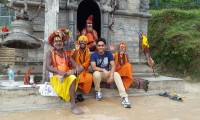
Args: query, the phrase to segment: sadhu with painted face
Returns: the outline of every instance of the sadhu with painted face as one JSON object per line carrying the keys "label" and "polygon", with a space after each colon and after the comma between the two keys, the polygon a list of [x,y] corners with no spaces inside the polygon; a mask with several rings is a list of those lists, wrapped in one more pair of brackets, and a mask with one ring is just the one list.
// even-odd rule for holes
{"label": "sadhu with painted face", "polygon": [[75,43],[75,49],[71,51],[71,54],[74,59],[78,64],[80,67],[82,72],[81,73],[78,77],[79,84],[78,85],[79,89],[85,93],[86,93],[86,94],[90,92],[92,84],[92,80],[93,78],[92,74],[88,72],[88,68],[90,64],[90,54],[89,49],[87,45],[88,41],[88,38],[85,36],[83,35],[78,38],[78,42]]}
{"label": "sadhu with painted face", "polygon": [[98,39],[98,35],[96,31],[93,27],[93,15],[90,15],[86,21],[86,26],[81,32],[82,35],[85,35],[88,39],[88,43],[87,44],[90,50],[91,51],[95,51],[96,49],[96,42],[94,42]]}
{"label": "sadhu with painted face", "polygon": [[[80,69],[77,63],[74,61],[69,52],[63,49],[64,43],[67,39],[69,34],[65,34],[65,32],[68,30],[63,30],[62,28],[62,31],[58,31],[58,30],[52,32],[49,37],[48,40],[49,44],[53,47],[53,49],[47,52],[46,61],[46,69],[54,74],[52,78],[50,80],[52,86],[57,94],[66,101],[70,101],[71,105],[71,111],[75,114],[80,115],[78,114],[83,114],[83,111],[79,109],[76,105],[75,100],[76,91],[78,84],[78,79],[77,81],[76,76],[80,71]],[[69,63],[71,63],[72,67],[73,68],[70,68]]]}
{"label": "sadhu with painted face", "polygon": [[[120,75],[122,79],[125,89],[128,90],[130,86],[133,82],[134,78],[133,80],[132,73],[132,66],[129,62],[129,59],[128,54],[125,53],[127,48],[126,44],[123,42],[122,42],[118,45],[117,50],[118,51],[114,54],[113,55],[116,67],[116,73],[117,71]],[[110,48],[111,46],[113,50],[114,48],[114,42],[113,44],[112,42]]]}

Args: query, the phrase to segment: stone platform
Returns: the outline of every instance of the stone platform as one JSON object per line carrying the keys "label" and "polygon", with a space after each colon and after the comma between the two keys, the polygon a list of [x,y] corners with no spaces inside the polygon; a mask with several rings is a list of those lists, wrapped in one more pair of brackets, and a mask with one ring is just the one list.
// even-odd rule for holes
{"label": "stone platform", "polygon": [[[63,100],[62,100],[58,97],[51,97],[41,96],[39,92],[39,85],[37,85],[36,88],[28,87],[24,88],[14,87],[4,87],[0,86],[0,112],[19,111],[28,110],[45,109],[49,109],[57,107],[65,107],[70,105],[71,104],[67,103]],[[137,78],[139,79],[148,80],[149,82],[149,89],[146,93],[143,89],[139,89],[131,88],[128,91],[129,96],[138,96],[151,95],[155,95],[159,93],[167,91],[168,92],[177,92],[179,93],[184,92],[184,82],[182,79],[169,77],[161,76],[159,77],[147,77]],[[105,88],[102,89],[103,97],[114,97],[119,96],[117,89],[113,88],[109,89]],[[84,98],[94,98],[95,93],[93,87],[91,91],[89,94],[85,95],[84,94]],[[80,91],[77,92],[80,93]]]}

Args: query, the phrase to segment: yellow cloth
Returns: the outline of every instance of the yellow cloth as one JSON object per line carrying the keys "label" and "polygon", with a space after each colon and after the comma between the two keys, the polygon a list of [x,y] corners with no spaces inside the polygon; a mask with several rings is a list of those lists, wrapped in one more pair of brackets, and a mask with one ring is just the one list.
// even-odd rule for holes
{"label": "yellow cloth", "polygon": [[145,35],[142,35],[142,51],[144,52],[145,47],[149,48],[149,46],[147,38]]}
{"label": "yellow cloth", "polygon": [[85,35],[81,35],[78,39],[78,43],[79,42],[83,40],[87,40],[86,41],[88,44],[88,39]]}
{"label": "yellow cloth", "polygon": [[54,75],[51,79],[50,81],[52,86],[53,87],[55,92],[66,101],[69,101],[70,99],[70,91],[69,93],[70,87],[71,85],[74,80],[76,80],[76,85],[75,90],[77,90],[78,82],[78,80],[77,80],[75,75],[70,75],[69,77],[65,77],[62,83],[59,81],[57,75]]}

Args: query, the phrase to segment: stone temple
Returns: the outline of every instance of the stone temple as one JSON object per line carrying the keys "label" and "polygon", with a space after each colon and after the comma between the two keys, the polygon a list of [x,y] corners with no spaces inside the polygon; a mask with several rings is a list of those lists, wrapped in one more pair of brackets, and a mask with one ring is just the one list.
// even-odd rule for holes
{"label": "stone temple", "polygon": [[[0,54],[1,60],[1,64],[7,63],[13,65],[15,72],[19,71],[20,75],[18,76],[23,76],[26,70],[34,65],[36,75],[45,76],[46,72],[43,66],[45,63],[45,56],[47,51],[51,48],[47,42],[48,36],[53,30],[60,29],[61,27],[65,27],[72,31],[73,35],[66,45],[65,49],[73,49],[73,44],[77,37],[76,33],[84,28],[87,17],[92,14],[94,17],[94,29],[97,29],[98,37],[102,37],[106,39],[108,43],[114,42],[116,45],[122,41],[126,43],[128,48],[127,51],[130,61],[133,65],[134,73],[135,76],[153,76],[152,70],[148,68],[146,64],[146,60],[141,50],[141,43],[138,32],[147,32],[148,26],[148,19],[152,16],[148,12],[149,4],[149,0],[43,0],[42,7],[39,14],[32,22],[34,30],[34,35],[38,38],[43,40],[43,44],[41,48],[37,49],[24,50],[20,49],[14,49],[1,47],[0,52],[2,51],[7,53],[7,56]],[[33,16],[37,11],[38,7],[41,3],[41,0],[32,0],[27,2],[28,8],[28,12],[29,16]],[[15,0],[14,4],[17,6],[22,6],[23,0]],[[45,77],[43,77],[43,79],[48,79]]]}
{"label": "stone temple", "polygon": [[[4,64],[6,63],[13,66],[16,73],[15,80],[23,80],[24,73],[28,68],[35,67],[34,74],[43,77],[43,82],[49,78],[44,66],[47,52],[52,47],[47,42],[49,34],[54,30],[64,27],[70,29],[73,33],[71,39],[67,43],[65,47],[67,50],[73,49],[73,44],[77,37],[77,31],[81,31],[85,24],[87,17],[92,13],[94,17],[94,27],[97,31],[99,36],[105,38],[109,44],[112,40],[116,45],[122,41],[128,45],[127,52],[134,71],[133,75],[135,79],[149,80],[148,92],[134,90],[133,87],[128,90],[128,94],[131,96],[151,95],[166,91],[172,92],[184,90],[183,80],[170,77],[160,76],[156,73],[156,78],[154,77],[153,70],[148,67],[147,62],[141,50],[141,41],[138,32],[147,32],[148,26],[148,21],[151,16],[148,12],[149,5],[148,4],[148,0],[44,0],[39,14],[32,22],[34,30],[34,36],[43,41],[42,46],[38,49],[18,49],[8,48],[1,46],[0,49],[0,64]],[[9,111],[21,109],[16,103],[16,96],[20,96],[22,105],[27,107],[28,109],[32,106],[37,109],[39,105],[41,109],[41,104],[58,103],[61,101],[58,97],[50,98],[41,96],[38,92],[38,88],[13,88],[12,90],[8,88],[0,86],[0,93],[3,101],[7,101],[7,95],[10,99],[9,104],[0,103],[0,111]],[[29,16],[33,16],[38,11],[38,7],[41,3],[41,0],[27,0],[28,10]],[[119,92],[111,90],[103,89],[103,92],[110,96],[117,96]],[[23,6],[23,0],[17,0],[13,3],[17,6]],[[6,75],[0,75],[0,82],[7,80]],[[89,95],[89,96],[93,96],[93,89]],[[28,100],[29,100],[34,104],[29,105]],[[42,103],[38,102],[39,99]]]}

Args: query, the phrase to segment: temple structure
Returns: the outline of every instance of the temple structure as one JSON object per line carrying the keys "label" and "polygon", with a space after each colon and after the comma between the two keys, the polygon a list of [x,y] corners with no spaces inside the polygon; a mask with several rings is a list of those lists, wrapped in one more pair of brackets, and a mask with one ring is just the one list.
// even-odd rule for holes
{"label": "temple structure", "polygon": [[[146,63],[146,60],[141,51],[141,43],[138,32],[147,32],[148,26],[148,20],[151,16],[148,12],[149,4],[149,0],[43,0],[42,6],[43,6],[38,17],[33,20],[34,35],[38,38],[43,40],[43,44],[41,48],[37,49],[26,50],[16,49],[14,53],[15,61],[12,57],[12,63],[16,71],[20,70],[22,75],[27,68],[34,66],[36,70],[34,71],[38,74],[45,73],[42,75],[47,76],[45,68],[45,60],[46,52],[52,48],[48,45],[47,40],[49,35],[52,31],[60,28],[65,27],[72,31],[73,34],[71,38],[67,43],[65,49],[73,49],[73,44],[77,37],[77,32],[82,30],[85,26],[86,20],[88,16],[92,14],[94,17],[94,22],[93,20],[94,28],[98,32],[98,37],[102,37],[106,39],[108,43],[112,41],[116,44],[122,41],[127,44],[127,52],[130,58],[130,62],[134,65],[142,65]],[[29,16],[33,15],[38,11],[38,7],[41,3],[41,0],[30,0],[32,1],[27,1]],[[13,3],[20,6],[24,2],[21,0],[17,0]],[[137,71],[137,67],[133,70]],[[148,71],[144,69],[143,72]],[[8,62],[9,60],[4,61]],[[46,77],[43,79],[47,79]]]}

